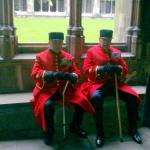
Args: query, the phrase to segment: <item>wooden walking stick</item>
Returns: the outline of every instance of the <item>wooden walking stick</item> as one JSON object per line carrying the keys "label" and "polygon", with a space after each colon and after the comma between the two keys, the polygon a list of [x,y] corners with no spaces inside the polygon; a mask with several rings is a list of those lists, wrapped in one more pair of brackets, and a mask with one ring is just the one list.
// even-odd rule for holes
{"label": "wooden walking stick", "polygon": [[65,140],[66,134],[66,122],[65,109],[65,98],[64,100],[65,93],[69,83],[69,81],[67,81],[63,91],[62,93],[63,103],[63,135]]}
{"label": "wooden walking stick", "polygon": [[120,110],[119,96],[118,91],[118,85],[117,76],[115,73],[115,89],[116,97],[116,101],[117,115],[118,119],[119,133],[120,141],[123,142],[122,129],[121,119]]}

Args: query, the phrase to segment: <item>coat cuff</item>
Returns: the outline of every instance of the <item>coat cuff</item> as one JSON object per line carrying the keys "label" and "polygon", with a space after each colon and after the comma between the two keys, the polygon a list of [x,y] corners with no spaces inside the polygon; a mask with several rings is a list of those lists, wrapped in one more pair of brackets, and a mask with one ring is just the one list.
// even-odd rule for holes
{"label": "coat cuff", "polygon": [[[41,80],[40,80],[36,83],[36,87],[38,87],[41,91],[43,88],[45,83],[44,82],[44,75],[46,71],[44,70],[42,74]],[[36,79],[38,75],[37,73],[36,77]],[[39,76],[39,78],[40,78],[40,77]]]}

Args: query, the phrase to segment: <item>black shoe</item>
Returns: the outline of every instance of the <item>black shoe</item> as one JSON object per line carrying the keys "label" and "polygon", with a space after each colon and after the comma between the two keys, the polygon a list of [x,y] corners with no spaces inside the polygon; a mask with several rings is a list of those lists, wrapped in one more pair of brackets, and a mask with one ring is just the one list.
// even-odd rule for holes
{"label": "black shoe", "polygon": [[76,126],[71,124],[70,127],[70,132],[73,133],[77,134],[78,136],[82,138],[86,138],[87,137],[87,133],[82,129],[81,128],[80,126]]}
{"label": "black shoe", "polygon": [[51,145],[53,141],[53,136],[47,133],[44,133],[44,143],[47,145]]}
{"label": "black shoe", "polygon": [[104,144],[104,138],[103,138],[99,136],[98,137],[97,135],[96,140],[95,142],[97,147],[102,147]]}
{"label": "black shoe", "polygon": [[143,143],[142,139],[139,133],[136,131],[137,132],[130,133],[130,134],[132,138],[136,143],[141,144]]}

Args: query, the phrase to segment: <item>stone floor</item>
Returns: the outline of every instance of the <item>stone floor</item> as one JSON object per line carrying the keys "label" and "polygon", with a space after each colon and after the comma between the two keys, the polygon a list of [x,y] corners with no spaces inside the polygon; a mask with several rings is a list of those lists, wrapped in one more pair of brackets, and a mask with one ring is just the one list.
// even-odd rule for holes
{"label": "stone floor", "polygon": [[143,142],[144,141],[142,145],[140,145],[136,143],[129,137],[128,136],[124,137],[124,142],[120,142],[118,138],[113,138],[113,136],[105,139],[105,145],[101,148],[96,148],[95,143],[94,145],[95,136],[93,135],[89,135],[87,139],[80,139],[74,135],[67,135],[66,139],[64,140],[60,140],[63,138],[58,136],[56,137],[52,146],[48,146],[43,143],[42,139],[32,139],[24,140],[4,141],[0,141],[0,150],[92,150],[96,149],[107,150],[149,150],[150,148],[150,129],[146,128],[140,128],[139,131],[141,134],[143,138]]}

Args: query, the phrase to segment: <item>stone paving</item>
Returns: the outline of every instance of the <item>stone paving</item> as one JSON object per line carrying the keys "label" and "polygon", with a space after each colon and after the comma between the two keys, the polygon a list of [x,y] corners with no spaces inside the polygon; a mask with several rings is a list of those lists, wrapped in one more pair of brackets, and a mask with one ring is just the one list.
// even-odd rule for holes
{"label": "stone paving", "polygon": [[149,150],[150,148],[150,129],[146,128],[142,127],[144,128],[140,128],[139,131],[141,134],[143,138],[144,143],[140,145],[136,143],[129,137],[124,137],[124,142],[121,142],[116,138],[111,139],[110,137],[106,139],[105,144],[102,148],[96,148],[95,144],[94,143],[95,137],[94,135],[90,135],[89,134],[88,139],[81,139],[77,137],[72,135],[68,135],[66,139],[64,140],[63,141],[61,137],[57,137],[54,142],[52,146],[48,146],[44,144],[42,139],[32,139],[24,140],[4,141],[0,141],[0,150],[93,150],[97,149],[106,150]]}

